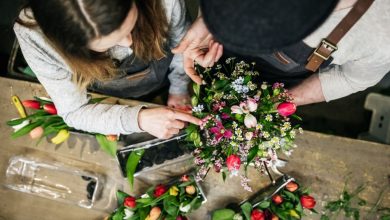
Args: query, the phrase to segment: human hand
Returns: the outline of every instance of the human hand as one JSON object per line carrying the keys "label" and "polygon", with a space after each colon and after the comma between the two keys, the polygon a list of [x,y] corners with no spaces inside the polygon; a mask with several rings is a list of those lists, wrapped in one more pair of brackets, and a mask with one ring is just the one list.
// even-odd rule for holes
{"label": "human hand", "polygon": [[174,135],[179,133],[180,129],[184,128],[186,123],[188,122],[192,123],[196,125],[200,125],[201,120],[195,117],[190,114],[177,110],[164,107],[157,108],[141,109],[138,115],[138,122],[139,126],[142,130],[147,132],[152,135],[162,139],[168,139]]}
{"label": "human hand", "polygon": [[184,111],[185,112],[190,112],[192,108],[191,109],[190,100],[190,96],[187,94],[180,95],[174,94],[169,94],[168,99],[167,106],[173,108]]}
{"label": "human hand", "polygon": [[217,62],[222,55],[223,51],[223,46],[217,42],[213,40],[213,36],[211,35],[203,21],[203,17],[199,16],[192,25],[182,40],[176,48],[172,49],[172,52],[176,54],[181,53],[183,54],[184,69],[188,76],[196,83],[201,84],[202,80],[200,76],[196,73],[194,67],[194,61],[200,65],[204,67],[209,67],[213,66],[215,62]]}

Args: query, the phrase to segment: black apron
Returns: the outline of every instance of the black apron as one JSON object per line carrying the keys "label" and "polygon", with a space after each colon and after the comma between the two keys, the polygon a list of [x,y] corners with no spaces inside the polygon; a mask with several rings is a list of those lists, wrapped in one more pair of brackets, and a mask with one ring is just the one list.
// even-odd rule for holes
{"label": "black apron", "polygon": [[[260,54],[257,56],[243,56],[224,49],[224,58],[233,57],[237,57],[236,61],[243,60],[248,63],[255,62],[256,64],[255,69],[260,73],[259,80],[268,82],[269,83],[279,82],[283,83],[288,87],[290,87],[299,84],[303,80],[308,77],[313,73],[305,69],[308,57],[310,56],[314,49],[310,47],[303,42],[299,42],[291,46],[273,52],[269,54]],[[325,68],[332,62],[333,58],[331,57],[322,64],[320,68]]]}
{"label": "black apron", "polygon": [[133,54],[123,60],[118,64],[119,72],[115,78],[109,81],[103,82],[96,82],[91,86],[90,90],[103,94],[123,98],[137,98],[145,96],[168,86],[169,82],[167,77],[170,64],[174,55],[167,50],[166,55],[164,58],[146,63],[138,58]]}

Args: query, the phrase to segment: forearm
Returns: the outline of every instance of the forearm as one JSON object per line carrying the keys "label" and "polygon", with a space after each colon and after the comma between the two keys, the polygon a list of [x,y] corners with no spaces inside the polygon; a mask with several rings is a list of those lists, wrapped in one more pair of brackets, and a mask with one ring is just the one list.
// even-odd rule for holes
{"label": "forearm", "polygon": [[325,97],[324,97],[320,80],[318,74],[313,74],[308,78],[298,85],[290,89],[290,93],[294,99],[294,102],[297,106],[302,105],[321,102],[325,101]]}

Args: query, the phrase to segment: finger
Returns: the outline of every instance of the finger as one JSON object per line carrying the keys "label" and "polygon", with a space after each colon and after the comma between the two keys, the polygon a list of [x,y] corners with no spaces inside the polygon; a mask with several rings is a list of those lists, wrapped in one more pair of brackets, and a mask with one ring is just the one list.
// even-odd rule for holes
{"label": "finger", "polygon": [[219,62],[217,61],[222,57],[223,53],[223,46],[220,44],[219,43],[218,50],[217,54],[215,58],[215,62]]}
{"label": "finger", "polygon": [[187,57],[184,57],[184,69],[186,73],[195,83],[200,84],[202,83],[202,80],[195,70],[194,65],[194,63],[192,59]]}
{"label": "finger", "polygon": [[172,120],[174,121],[171,121],[169,125],[169,129],[173,128],[174,129],[183,129],[185,125],[186,124],[182,121],[176,120]]}
{"label": "finger", "polygon": [[173,135],[175,135],[179,133],[181,131],[179,129],[173,128],[172,129],[168,129],[168,134]]}
{"label": "finger", "polygon": [[200,125],[201,121],[201,120],[187,113],[176,111],[175,110],[173,115],[174,119],[177,119],[185,122],[189,122],[196,125]]}
{"label": "finger", "polygon": [[[204,63],[202,64],[205,66],[210,67],[214,65],[214,61],[218,51],[218,43],[214,43],[210,48],[208,52],[203,56],[203,60],[200,61]],[[197,62],[199,59],[198,57]]]}

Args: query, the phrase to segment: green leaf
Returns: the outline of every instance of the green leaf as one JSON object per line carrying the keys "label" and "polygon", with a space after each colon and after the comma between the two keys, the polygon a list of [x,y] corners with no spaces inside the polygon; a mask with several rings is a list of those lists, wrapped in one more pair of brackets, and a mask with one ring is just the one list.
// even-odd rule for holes
{"label": "green leaf", "polygon": [[112,220],[123,220],[124,217],[123,210],[119,210],[112,216]]}
{"label": "green leaf", "polygon": [[245,167],[249,166],[249,165],[253,159],[254,159],[257,154],[258,150],[258,146],[253,146],[255,147],[252,147],[249,151],[247,159],[247,163]]}
{"label": "green leaf", "polygon": [[132,188],[133,188],[134,178],[134,174],[137,166],[144,153],[144,149],[140,149],[142,150],[133,151],[130,155],[127,161],[126,166],[127,178],[131,187]]}
{"label": "green leaf", "polygon": [[294,194],[288,191],[284,190],[283,193],[286,197],[292,201],[299,201],[299,198]]}
{"label": "green leaf", "polygon": [[88,103],[91,104],[99,103],[108,98],[109,97],[101,97],[97,98],[94,98],[90,99]]}
{"label": "green leaf", "polygon": [[140,219],[144,219],[146,218],[150,211],[150,207],[145,207],[143,208],[139,208],[138,210],[140,218]]}
{"label": "green leaf", "polygon": [[123,206],[124,200],[125,198],[129,196],[129,195],[124,192],[123,192],[119,190],[116,192],[117,201],[118,203],[118,207]]}
{"label": "green leaf", "polygon": [[6,122],[7,125],[12,126],[18,125],[22,123],[23,121],[36,118],[37,117],[44,116],[46,116],[44,115],[49,116],[49,114],[42,110],[38,110],[36,113],[29,115],[25,118],[21,118],[12,120]]}
{"label": "green leaf", "polygon": [[223,88],[228,84],[229,84],[229,81],[227,80],[219,80],[215,82],[212,86],[213,89],[215,90],[219,90]]}
{"label": "green leaf", "polygon": [[40,98],[36,96],[34,96],[34,99],[40,102],[41,105],[47,104],[51,104],[54,102],[46,100]]}
{"label": "green leaf", "polygon": [[331,219],[327,216],[323,214],[323,216],[322,214],[320,220],[329,220]]}
{"label": "green leaf", "polygon": [[249,202],[245,202],[245,203],[241,205],[241,208],[244,215],[246,219],[246,220],[250,220],[251,218],[252,206]]}
{"label": "green leaf", "polygon": [[296,119],[300,121],[304,120],[303,119],[297,115],[296,114],[292,114],[294,115],[291,115],[291,117]]}
{"label": "green leaf", "polygon": [[270,205],[271,204],[269,200],[264,200],[266,201],[261,202],[257,207],[261,209],[267,209]]}
{"label": "green leaf", "polygon": [[109,141],[106,137],[105,135],[100,134],[96,134],[95,136],[97,141],[102,149],[108,153],[110,155],[114,157],[116,153],[117,147],[117,142],[115,141]]}
{"label": "green leaf", "polygon": [[141,198],[136,200],[137,203],[148,204],[152,202],[153,200],[154,199],[150,197],[148,198]]}
{"label": "green leaf", "polygon": [[219,209],[221,210],[217,210],[213,212],[212,216],[212,220],[232,220],[234,215],[235,215],[235,212],[233,210],[229,209]]}
{"label": "green leaf", "polygon": [[193,88],[194,94],[197,96],[195,97],[199,97],[200,93],[200,85],[196,84],[198,83],[193,83]]}
{"label": "green leaf", "polygon": [[171,196],[167,197],[167,198],[163,200],[164,211],[165,211],[170,215],[174,216],[177,215],[177,210],[178,212],[179,207],[174,204],[176,201],[176,197],[172,196]]}
{"label": "green leaf", "polygon": [[13,138],[17,138],[22,136],[28,133],[33,129],[41,125],[45,121],[41,120],[39,120],[35,122],[27,125],[22,128],[19,130],[15,132],[10,136]]}
{"label": "green leaf", "polygon": [[197,106],[198,104],[198,98],[195,96],[194,95],[191,99],[191,105],[193,106]]}

